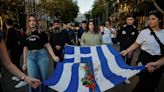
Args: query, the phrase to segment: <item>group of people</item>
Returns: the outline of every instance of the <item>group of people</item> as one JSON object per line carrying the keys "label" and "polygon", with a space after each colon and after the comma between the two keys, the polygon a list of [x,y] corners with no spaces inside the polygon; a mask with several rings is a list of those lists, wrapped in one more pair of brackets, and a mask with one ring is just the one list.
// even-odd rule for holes
{"label": "group of people", "polygon": [[[39,24],[37,19],[35,16],[31,15],[29,15],[29,17],[27,19],[27,24],[26,28],[27,28],[24,38],[23,43],[23,64],[22,68],[18,68],[23,71],[25,71],[27,67],[28,76],[30,76],[31,77],[26,77],[26,75],[18,70],[19,69],[15,69],[15,66],[11,66],[12,64],[5,65],[9,71],[13,72],[14,74],[15,72],[19,79],[24,80],[25,80],[25,82],[32,84],[33,87],[30,87],[29,91],[32,92],[47,92],[48,88],[42,84],[41,83],[40,81],[42,81],[48,79],[49,75],[49,68],[50,64],[49,55],[52,57],[53,61],[59,62],[59,57],[57,57],[54,53],[52,48],[49,42],[48,37],[44,30],[40,28],[39,29]],[[17,49],[19,48],[18,44],[20,43],[18,39],[16,39],[18,35],[16,35],[17,31],[16,33],[17,30],[14,29],[12,25],[10,25],[11,21],[5,22],[7,29],[5,33],[4,31],[4,38],[6,46],[7,46],[7,51],[5,51],[6,49],[4,49],[5,47],[2,48],[4,52],[3,54],[2,52],[2,62],[5,62],[4,64],[6,64],[6,59],[7,60],[9,64],[10,59],[14,62],[13,63],[19,67],[20,67],[20,63],[19,65],[18,63],[20,59],[20,54],[19,57],[15,57],[20,53],[15,52],[17,51],[21,51]],[[3,38],[1,38],[1,42],[4,46]],[[9,60],[9,58],[7,54],[8,51],[10,58]],[[33,79],[30,78],[36,78],[40,80]],[[5,56],[3,55],[4,53],[5,55]],[[11,68],[13,67],[14,69]],[[5,57],[7,58],[4,58]],[[37,87],[38,86],[40,87]]]}
{"label": "group of people", "polygon": [[[126,24],[118,31],[111,27],[110,20],[106,20],[105,27],[100,28],[101,31],[98,30],[97,25],[94,20],[87,21],[83,21],[81,28],[75,29],[77,33],[73,32],[69,27],[61,27],[61,22],[58,20],[54,20],[52,27],[47,30],[45,30],[39,26],[39,23],[36,17],[30,14],[27,19],[27,23],[26,30],[23,42],[23,63],[22,68],[16,68],[21,66],[19,64],[15,64],[20,60],[20,55],[16,58],[14,53],[19,53],[14,51],[13,46],[13,38],[17,37],[8,36],[14,34],[8,30],[5,34],[4,40],[1,32],[0,36],[1,40],[0,41],[0,47],[1,61],[4,66],[12,73],[22,80],[30,84],[29,92],[48,92],[48,88],[40,82],[49,78],[49,66],[51,62],[50,60],[55,61],[54,63],[58,62],[63,60],[63,51],[65,44],[69,44],[73,45],[73,39],[71,37],[75,35],[76,40],[79,46],[92,46],[106,44],[113,45],[113,43],[116,38],[112,39],[111,35],[117,35],[117,39],[120,44],[120,53],[126,61],[127,64],[131,65],[131,63],[135,49],[141,47],[141,51],[138,60],[140,62],[148,68],[146,69],[139,74],[139,81],[135,88],[132,92],[155,92],[155,88],[156,88],[159,82],[162,75],[162,70],[161,66],[164,65],[164,48],[163,50],[164,44],[164,39],[161,38],[164,36],[163,21],[163,15],[159,11],[155,10],[150,12],[148,16],[149,18],[148,23],[148,27],[140,32],[139,32],[134,24],[135,19],[133,15],[128,15],[126,18]],[[28,76],[19,70],[23,69],[24,71],[27,69]],[[8,29],[13,30],[9,26],[7,26]],[[9,58],[8,51],[10,51],[10,56]],[[14,63],[12,65],[11,61]],[[55,68],[55,63],[54,65]]]}
{"label": "group of people", "polygon": [[[148,28],[145,29],[140,32],[137,38],[133,44],[129,47],[121,51],[121,53],[124,57],[125,56],[129,53],[130,53],[136,49],[140,47],[141,47],[141,51],[138,60],[140,62],[144,65],[146,65],[147,69],[143,71],[139,74],[139,81],[134,90],[132,91],[135,92],[155,92],[155,88],[158,86],[160,79],[162,75],[162,68],[158,67],[163,63],[160,62],[164,62],[163,59],[164,55],[162,47],[164,47],[164,39],[161,38],[164,36],[163,21],[163,16],[160,12],[155,10],[156,11],[151,11],[148,16],[149,17],[148,22]],[[155,72],[151,73],[149,73],[153,71]],[[153,63],[150,63],[151,62]]]}

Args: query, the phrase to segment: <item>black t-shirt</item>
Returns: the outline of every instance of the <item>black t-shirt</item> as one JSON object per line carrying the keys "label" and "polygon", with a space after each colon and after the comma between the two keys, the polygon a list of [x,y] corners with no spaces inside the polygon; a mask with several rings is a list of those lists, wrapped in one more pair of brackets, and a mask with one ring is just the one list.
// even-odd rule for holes
{"label": "black t-shirt", "polygon": [[[68,35],[66,31],[62,30],[61,32],[51,32],[50,35],[50,43],[52,47],[55,54],[55,55],[59,56],[60,60],[64,60],[63,59],[62,53],[63,54],[62,52],[65,44],[68,43],[69,39]],[[56,45],[62,46],[61,47],[61,49],[59,50],[56,49]]]}
{"label": "black t-shirt", "polygon": [[34,31],[34,33],[33,31],[31,35],[27,35],[25,38],[25,42],[24,46],[27,46],[28,50],[36,50],[44,48],[44,44],[48,43],[48,37],[46,33],[44,32],[39,33],[36,31]]}

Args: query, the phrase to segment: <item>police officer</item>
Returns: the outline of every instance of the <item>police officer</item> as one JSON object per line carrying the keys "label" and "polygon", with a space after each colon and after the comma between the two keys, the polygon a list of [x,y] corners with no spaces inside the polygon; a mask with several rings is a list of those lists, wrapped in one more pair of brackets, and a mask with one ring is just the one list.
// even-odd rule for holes
{"label": "police officer", "polygon": [[[130,15],[127,15],[126,20],[126,24],[124,25],[123,26],[118,33],[118,40],[120,43],[120,51],[125,50],[134,43],[138,35],[138,32],[136,26],[134,24],[134,20],[135,22],[134,16],[132,14],[128,14]],[[132,58],[133,56],[133,52],[129,52],[127,55],[125,60],[128,65],[131,65]]]}

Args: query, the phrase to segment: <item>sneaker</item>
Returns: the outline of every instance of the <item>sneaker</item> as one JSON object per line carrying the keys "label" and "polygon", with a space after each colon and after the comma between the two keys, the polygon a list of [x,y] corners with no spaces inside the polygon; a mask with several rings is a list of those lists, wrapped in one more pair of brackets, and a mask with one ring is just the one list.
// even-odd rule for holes
{"label": "sneaker", "polygon": [[20,81],[20,79],[18,77],[14,76],[11,78],[13,81]]}
{"label": "sneaker", "polygon": [[15,85],[15,88],[19,88],[23,87],[27,85],[27,83],[23,81],[20,81],[19,83]]}
{"label": "sneaker", "polygon": [[142,66],[142,62],[138,62],[138,66]]}
{"label": "sneaker", "polygon": [[126,84],[130,84],[131,83],[128,79],[124,81]]}

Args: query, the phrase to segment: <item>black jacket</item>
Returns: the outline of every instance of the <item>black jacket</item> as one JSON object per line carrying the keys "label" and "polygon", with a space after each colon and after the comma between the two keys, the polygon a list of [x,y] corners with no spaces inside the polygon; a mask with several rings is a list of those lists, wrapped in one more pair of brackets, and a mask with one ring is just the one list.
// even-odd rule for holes
{"label": "black jacket", "polygon": [[118,39],[119,43],[120,41],[120,50],[122,50],[126,49],[134,43],[138,35],[138,33],[137,28],[133,25],[124,25],[120,30],[119,32],[118,30],[118,37],[117,35]]}
{"label": "black jacket", "polygon": [[[68,35],[66,31],[62,30],[62,31],[57,33],[53,32],[50,33],[50,39],[49,40],[55,54],[55,55],[59,56],[60,60],[62,59],[61,54],[62,56],[62,52],[66,43],[68,43],[68,39],[69,39]],[[56,44],[57,45],[61,46],[61,50],[58,51],[56,48]]]}
{"label": "black jacket", "polygon": [[20,32],[13,28],[12,28],[8,29],[8,30],[4,32],[4,39],[6,43],[7,50],[11,51],[9,50],[15,50],[13,51],[20,49],[20,41],[21,37]]}

